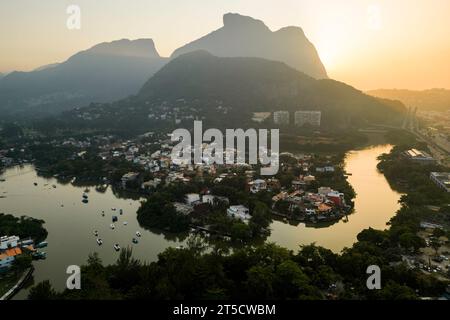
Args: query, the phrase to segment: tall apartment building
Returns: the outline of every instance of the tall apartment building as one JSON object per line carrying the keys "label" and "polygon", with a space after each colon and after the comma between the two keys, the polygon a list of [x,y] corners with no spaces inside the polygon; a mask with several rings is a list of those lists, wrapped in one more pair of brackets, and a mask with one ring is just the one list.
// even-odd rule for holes
{"label": "tall apartment building", "polygon": [[289,112],[287,111],[277,111],[273,113],[274,119],[274,123],[277,124],[281,125],[285,125],[289,124]]}
{"label": "tall apartment building", "polygon": [[295,125],[300,126],[307,124],[314,126],[320,126],[321,122],[321,111],[298,111],[296,112],[295,113]]}

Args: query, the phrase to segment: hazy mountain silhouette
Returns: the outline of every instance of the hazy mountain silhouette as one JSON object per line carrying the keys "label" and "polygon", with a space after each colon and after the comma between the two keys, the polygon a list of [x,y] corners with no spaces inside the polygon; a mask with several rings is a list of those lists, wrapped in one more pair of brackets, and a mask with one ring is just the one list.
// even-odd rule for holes
{"label": "hazy mountain silhouette", "polygon": [[253,18],[232,13],[228,13],[223,16],[223,27],[199,39],[185,45],[173,52],[172,57],[176,57],[184,53],[199,50],[205,50],[219,57],[257,57],[284,62],[288,65],[313,77],[318,79],[327,78],[327,73],[314,46],[307,38],[301,28],[297,27],[286,27],[274,32],[273,32],[261,21]]}
{"label": "hazy mountain silhouette", "polygon": [[87,104],[91,102],[107,102],[122,98],[136,93],[145,81],[165,63],[167,59],[160,57],[151,39],[141,39],[132,41],[124,39],[107,43],[101,43],[87,50],[79,52],[62,63],[45,66],[31,72],[12,72],[0,80],[0,112],[19,113],[24,111],[28,114],[58,112]]}
{"label": "hazy mountain silhouette", "polygon": [[197,51],[182,55],[172,60],[147,81],[139,93],[137,98],[143,101],[160,100],[170,101],[179,99],[196,100],[200,106],[202,101],[208,101],[219,100],[232,107],[235,113],[240,114],[251,111],[300,110],[322,110],[324,122],[328,125],[340,125],[345,126],[352,123],[362,125],[366,122],[384,122],[392,120],[405,109],[402,104],[391,101],[387,103],[370,96],[343,83],[329,79],[317,80],[280,62],[257,58],[236,57],[232,58],[217,57],[205,51]]}
{"label": "hazy mountain silhouette", "polygon": [[373,96],[390,99],[398,100],[405,104],[406,106],[411,107],[417,107],[422,110],[430,110],[443,111],[450,110],[450,90],[444,89],[432,89],[420,91],[407,90],[403,89],[380,89],[376,90],[368,91],[367,93]]}

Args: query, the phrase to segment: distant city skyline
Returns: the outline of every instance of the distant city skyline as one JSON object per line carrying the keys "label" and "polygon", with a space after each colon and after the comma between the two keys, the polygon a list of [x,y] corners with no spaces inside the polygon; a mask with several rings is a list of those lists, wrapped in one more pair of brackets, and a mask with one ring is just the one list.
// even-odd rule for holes
{"label": "distant city skyline", "polygon": [[[301,27],[309,39],[316,47],[330,77],[345,82],[362,90],[382,88],[405,88],[409,89],[450,88],[450,58],[450,21],[447,16],[450,11],[450,0],[431,0],[426,2],[418,0],[347,0],[343,1],[321,0],[257,0],[237,1],[211,0],[207,1],[195,0],[190,1],[174,0],[168,1],[124,0],[96,2],[85,0],[38,1],[28,0],[17,0],[12,2],[1,1],[0,6],[0,27],[2,31],[0,38],[0,72],[29,71],[44,65],[64,61],[76,52],[87,49],[97,43],[123,39],[152,38],[160,55],[169,56],[177,48],[222,27],[222,15],[228,12],[234,12],[260,19],[273,31],[292,24]],[[65,12],[69,5],[78,5],[81,10],[81,30],[69,30],[66,25],[69,15]]]}

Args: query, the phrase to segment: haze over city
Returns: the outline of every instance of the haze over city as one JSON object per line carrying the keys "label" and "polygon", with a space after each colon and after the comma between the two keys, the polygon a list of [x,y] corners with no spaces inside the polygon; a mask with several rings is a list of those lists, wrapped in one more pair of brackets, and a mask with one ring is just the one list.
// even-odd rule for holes
{"label": "haze over city", "polygon": [[[288,25],[301,27],[309,39],[316,47],[330,77],[345,82],[362,90],[389,88],[426,89],[435,87],[450,88],[448,73],[450,69],[450,21],[448,17],[450,2],[444,0],[420,1],[355,0],[337,1],[324,0],[314,1],[309,0],[281,1],[266,0],[232,1],[152,1],[138,0],[130,2],[121,0],[106,3],[83,0],[73,1],[45,1],[19,0],[11,2],[2,1],[0,5],[0,28],[7,31],[0,35],[1,51],[0,72],[29,71],[41,66],[57,62],[62,62],[75,53],[101,42],[122,39],[152,38],[161,56],[168,56],[177,48],[222,26],[222,15],[227,12],[235,12],[262,20],[273,31]],[[81,7],[81,30],[69,30],[66,26],[67,15],[66,10],[71,3]]]}

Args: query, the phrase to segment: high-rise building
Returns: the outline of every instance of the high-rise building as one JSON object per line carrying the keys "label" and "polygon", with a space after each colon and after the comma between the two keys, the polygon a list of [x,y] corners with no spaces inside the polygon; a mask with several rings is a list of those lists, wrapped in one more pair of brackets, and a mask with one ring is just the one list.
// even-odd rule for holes
{"label": "high-rise building", "polygon": [[276,124],[285,125],[289,124],[289,112],[287,111],[277,111],[273,113],[274,119],[274,123]]}
{"label": "high-rise building", "polygon": [[296,112],[295,113],[295,125],[300,126],[307,124],[314,126],[320,126],[321,122],[321,111],[298,111]]}

